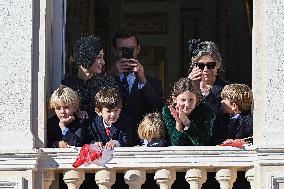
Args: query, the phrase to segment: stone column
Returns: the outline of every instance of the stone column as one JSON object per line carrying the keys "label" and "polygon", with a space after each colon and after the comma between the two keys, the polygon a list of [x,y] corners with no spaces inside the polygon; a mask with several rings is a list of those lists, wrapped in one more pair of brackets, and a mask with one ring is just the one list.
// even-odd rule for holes
{"label": "stone column", "polygon": [[44,189],[49,189],[52,183],[55,179],[55,175],[54,171],[50,171],[46,170],[48,171],[43,171],[43,183]]}
{"label": "stone column", "polygon": [[157,171],[156,172],[154,178],[159,186],[160,186],[160,189],[170,189],[172,184],[173,184],[176,178],[176,174],[174,170],[165,169],[161,169]]}
{"label": "stone column", "polygon": [[219,169],[221,170],[217,171],[216,175],[216,179],[220,184],[220,189],[232,189],[233,185],[233,184],[236,180],[237,176],[237,174],[236,170],[232,169]]}
{"label": "stone column", "polygon": [[284,1],[280,0],[266,1],[268,0],[253,0],[253,38],[252,75],[253,81],[252,85],[254,94],[254,146],[257,150],[258,160],[255,165],[255,172],[254,185],[259,189],[267,189],[271,185],[277,185],[270,188],[279,187],[283,183],[284,173],[283,159],[284,137],[284,131],[283,127],[284,119],[284,97],[283,99],[284,89],[283,85],[284,79],[284,34],[283,30],[284,26],[284,21],[283,17],[284,13]]}
{"label": "stone column", "polygon": [[33,18],[33,0],[19,1],[12,1],[4,0],[0,2],[1,13],[0,11],[0,33],[2,34],[0,38],[0,60],[1,64],[0,69],[0,84],[1,88],[0,99],[0,132],[1,130],[0,147],[1,150],[25,149],[26,150],[34,148],[34,140],[32,128],[32,120],[37,118],[32,116],[32,88],[33,41],[33,20],[37,20]]}
{"label": "stone column", "polygon": [[69,170],[69,171],[64,172],[64,176],[63,179],[66,184],[67,184],[68,188],[69,189],[79,189],[80,186],[85,179],[85,173],[82,171],[73,170]]}
{"label": "stone column", "polygon": [[247,169],[245,176],[249,183],[250,183],[251,189],[255,189],[254,184],[254,180],[255,170],[256,169],[252,168],[248,170]]}
{"label": "stone column", "polygon": [[273,146],[277,147],[284,146],[284,131],[283,127],[284,119],[284,97],[283,99],[284,89],[283,85],[284,81],[284,43],[283,45],[284,38],[284,34],[283,30],[284,26],[284,22],[283,18],[284,12],[284,2],[280,0],[269,1],[263,0],[255,0],[253,7],[254,18],[253,23],[253,57],[252,61],[253,69],[252,75],[254,98],[254,145],[261,147],[262,146]]}
{"label": "stone column", "polygon": [[115,183],[116,179],[116,175],[115,171],[103,170],[101,170],[97,172],[95,176],[95,180],[97,184],[99,187],[99,189],[111,189],[111,186]]}
{"label": "stone column", "polygon": [[207,179],[207,173],[205,169],[196,169],[195,168],[188,170],[186,173],[185,177],[186,181],[190,184],[190,188],[193,189],[201,189],[203,183],[205,183]]}
{"label": "stone column", "polygon": [[130,170],[126,172],[124,177],[125,181],[125,183],[129,185],[129,189],[140,189],[142,184],[144,184],[146,180],[146,172],[143,170]]}

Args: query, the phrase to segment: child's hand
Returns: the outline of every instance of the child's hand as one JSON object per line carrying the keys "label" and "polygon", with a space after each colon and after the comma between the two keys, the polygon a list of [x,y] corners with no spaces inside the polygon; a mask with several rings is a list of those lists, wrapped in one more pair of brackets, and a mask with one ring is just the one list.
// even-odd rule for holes
{"label": "child's hand", "polygon": [[176,130],[181,131],[183,130],[184,126],[183,124],[176,122]]}
{"label": "child's hand", "polygon": [[189,127],[190,125],[190,121],[187,116],[184,112],[181,107],[178,107],[178,115],[180,120],[184,126]]}
{"label": "child's hand", "polygon": [[110,140],[110,141],[106,143],[105,148],[109,150],[112,150],[115,146],[116,148],[116,146],[118,142],[119,141],[114,140]]}
{"label": "child's hand", "polygon": [[173,116],[177,123],[182,124],[182,121],[180,120],[178,111],[173,107],[171,106],[169,106],[169,110],[170,110],[172,116]]}
{"label": "child's hand", "polygon": [[89,117],[87,112],[86,111],[82,111],[80,109],[77,113],[77,117],[83,119],[88,119]]}
{"label": "child's hand", "polygon": [[63,126],[63,128],[68,124],[74,121],[75,119],[75,117],[74,116],[70,116],[66,118],[63,118],[65,117],[60,118],[59,126],[62,128]]}
{"label": "child's hand", "polygon": [[227,145],[226,144],[239,143],[243,144],[247,143],[243,140],[245,139],[229,139],[225,140],[222,144],[223,144]]}
{"label": "child's hand", "polygon": [[102,149],[103,147],[103,146],[102,142],[96,142],[95,141],[94,146],[98,147]]}
{"label": "child's hand", "polygon": [[69,147],[67,143],[64,141],[59,141],[59,145],[58,143],[59,147],[60,148],[68,148]]}

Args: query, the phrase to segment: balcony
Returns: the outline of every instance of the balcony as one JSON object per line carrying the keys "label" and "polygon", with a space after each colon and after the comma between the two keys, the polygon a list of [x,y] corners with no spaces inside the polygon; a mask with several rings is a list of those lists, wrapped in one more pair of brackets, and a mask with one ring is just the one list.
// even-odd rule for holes
{"label": "balcony", "polygon": [[[186,172],[184,180],[189,184],[191,189],[200,189],[202,185],[207,179],[207,172],[216,172],[216,179],[219,183],[221,189],[231,189],[237,177],[237,171],[245,171],[247,180],[250,182],[252,189],[254,182],[254,163],[258,158],[255,149],[241,149],[230,147],[211,147],[207,146],[199,147],[192,146],[188,147],[173,146],[171,147],[161,148],[127,147],[115,149],[115,157],[105,167],[97,166],[94,164],[87,166],[81,166],[75,170],[72,165],[76,158],[79,150],[78,148],[62,149],[51,149],[45,148],[39,149],[36,156],[37,162],[34,168],[39,177],[42,177],[42,184],[35,183],[35,186],[42,185],[44,189],[48,189],[54,181],[56,173],[63,173],[64,177],[64,182],[68,185],[68,189],[72,189],[79,188],[85,178],[85,173],[96,173],[95,178],[96,182],[100,188],[105,189],[110,188],[116,182],[116,173],[124,173],[124,179],[126,184],[128,184],[130,189],[139,189],[146,180],[146,173],[154,173],[154,179],[161,189],[169,189],[176,179],[176,172]],[[18,154],[12,154],[14,158]]]}

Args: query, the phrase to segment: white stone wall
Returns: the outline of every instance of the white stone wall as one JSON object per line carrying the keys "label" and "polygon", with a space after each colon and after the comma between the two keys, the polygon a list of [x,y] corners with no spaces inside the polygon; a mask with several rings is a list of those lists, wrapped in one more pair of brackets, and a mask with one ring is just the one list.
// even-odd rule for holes
{"label": "white stone wall", "polygon": [[284,89],[283,85],[284,79],[284,34],[283,30],[284,26],[284,2],[280,0],[269,1],[255,0],[254,3],[254,20],[253,43],[253,86],[255,103],[254,104],[254,135],[257,146],[275,146],[284,145],[284,97],[283,99]]}
{"label": "white stone wall", "polygon": [[32,0],[19,1],[1,0],[0,5],[0,65],[0,131],[1,135],[0,140],[0,149],[17,148],[29,149],[33,147],[33,138],[31,130],[31,113],[32,67]]}

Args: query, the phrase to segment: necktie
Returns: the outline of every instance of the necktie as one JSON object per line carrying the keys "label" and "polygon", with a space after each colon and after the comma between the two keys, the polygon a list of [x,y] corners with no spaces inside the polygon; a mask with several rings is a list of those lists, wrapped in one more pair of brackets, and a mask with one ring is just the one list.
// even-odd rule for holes
{"label": "necktie", "polygon": [[106,134],[109,138],[110,134],[110,127],[107,127],[105,128]]}
{"label": "necktie", "polygon": [[126,102],[129,95],[129,85],[127,80],[127,76],[125,74],[121,82],[122,90],[122,94],[123,102]]}

